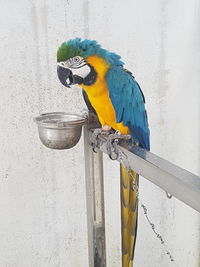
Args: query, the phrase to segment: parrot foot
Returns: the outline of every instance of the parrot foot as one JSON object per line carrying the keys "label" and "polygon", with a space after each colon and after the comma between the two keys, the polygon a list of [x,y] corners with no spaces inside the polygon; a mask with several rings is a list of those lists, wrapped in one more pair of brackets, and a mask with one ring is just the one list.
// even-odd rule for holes
{"label": "parrot foot", "polygon": [[109,132],[112,128],[108,125],[107,124],[103,126],[102,129],[104,131]]}
{"label": "parrot foot", "polygon": [[96,152],[95,148],[99,147],[98,146],[98,136],[101,135],[108,135],[110,134],[109,130],[112,128],[106,128],[102,127],[104,128],[96,128],[93,133],[90,139],[90,142],[94,152]]}
{"label": "parrot foot", "polygon": [[110,158],[110,159],[114,160],[118,159],[119,155],[118,148],[117,150],[117,145],[120,139],[121,140],[127,140],[131,139],[131,135],[123,135],[118,131],[117,130],[114,134],[110,134],[108,137],[107,144],[107,148],[108,154]]}

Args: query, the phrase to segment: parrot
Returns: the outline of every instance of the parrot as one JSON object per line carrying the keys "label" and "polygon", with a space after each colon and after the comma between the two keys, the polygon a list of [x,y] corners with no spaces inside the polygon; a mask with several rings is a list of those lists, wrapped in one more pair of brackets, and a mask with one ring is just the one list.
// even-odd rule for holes
{"label": "parrot", "polygon": [[[119,55],[102,48],[100,44],[95,40],[82,39],[77,37],[64,42],[60,46],[57,51],[57,74],[60,81],[64,86],[69,87],[73,85],[78,85],[82,88],[85,101],[89,109],[94,111],[97,115],[102,127],[102,131],[107,131],[114,130],[119,132],[123,135],[131,135],[132,142],[137,144],[144,149],[150,150],[150,134],[146,109],[145,108],[145,97],[138,83],[132,73],[124,68],[124,63]],[[136,240],[138,220],[138,199],[137,194],[133,188],[133,184],[139,187],[139,175],[132,170],[128,171],[124,165],[120,162],[120,186],[121,208],[121,217],[122,267],[132,267],[133,263]]]}

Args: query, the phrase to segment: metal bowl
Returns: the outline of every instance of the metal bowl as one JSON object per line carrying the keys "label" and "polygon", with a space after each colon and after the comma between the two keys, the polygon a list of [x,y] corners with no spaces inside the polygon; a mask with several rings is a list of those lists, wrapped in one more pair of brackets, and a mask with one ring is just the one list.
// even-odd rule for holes
{"label": "metal bowl", "polygon": [[34,120],[37,124],[38,125],[38,129],[39,137],[42,143],[47,147],[53,149],[68,149],[74,147],[78,142],[81,136],[82,128],[82,127],[86,120],[87,119],[79,115],[66,113],[64,112],[55,112],[51,113],[42,114],[39,116],[34,118]]}

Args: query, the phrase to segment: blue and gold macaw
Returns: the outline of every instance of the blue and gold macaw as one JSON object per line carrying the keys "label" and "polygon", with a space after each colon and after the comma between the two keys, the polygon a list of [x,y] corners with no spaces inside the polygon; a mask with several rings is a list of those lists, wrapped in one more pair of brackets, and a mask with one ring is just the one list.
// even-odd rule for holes
{"label": "blue and gold macaw", "polygon": [[[89,107],[95,110],[104,131],[112,129],[119,131],[122,134],[131,134],[132,140],[137,143],[146,150],[150,150],[149,137],[149,131],[144,96],[138,84],[132,74],[123,67],[124,63],[120,60],[120,56],[104,49],[95,41],[87,40],[83,40],[76,38],[63,43],[59,48],[57,53],[58,77],[63,85],[69,87],[73,84],[77,84],[84,89],[84,97]],[[133,264],[134,252],[137,230],[138,202],[135,191],[132,189],[133,182],[138,184],[139,176],[134,171],[128,172],[125,167],[121,164],[120,168],[121,180],[121,216],[122,220],[121,224],[122,234],[122,267],[131,267]]]}

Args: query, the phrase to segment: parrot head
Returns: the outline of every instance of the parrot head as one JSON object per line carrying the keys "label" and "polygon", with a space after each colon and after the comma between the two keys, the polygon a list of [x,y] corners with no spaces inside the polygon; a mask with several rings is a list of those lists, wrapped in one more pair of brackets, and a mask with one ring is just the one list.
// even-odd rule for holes
{"label": "parrot head", "polygon": [[88,86],[92,85],[97,80],[98,72],[95,67],[95,64],[92,65],[89,59],[92,56],[97,56],[105,61],[109,66],[118,65],[123,65],[123,61],[120,61],[120,56],[114,53],[109,52],[101,47],[96,41],[92,40],[81,40],[80,38],[76,38],[63,43],[62,43],[57,52],[57,71],[58,77],[60,81],[64,86],[69,87],[75,84],[83,84]]}

